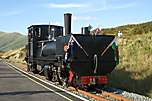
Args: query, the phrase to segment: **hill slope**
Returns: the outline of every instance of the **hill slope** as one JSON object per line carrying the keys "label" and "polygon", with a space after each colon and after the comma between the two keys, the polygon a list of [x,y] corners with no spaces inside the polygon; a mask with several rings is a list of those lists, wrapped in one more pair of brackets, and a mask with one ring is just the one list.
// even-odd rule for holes
{"label": "hill slope", "polygon": [[13,32],[15,33],[10,33],[0,32],[0,51],[6,51],[15,49],[25,46],[26,42],[27,44],[27,40],[26,36],[23,35],[19,33]]}
{"label": "hill slope", "polygon": [[120,62],[118,66],[116,68],[109,76],[110,82],[109,80],[109,85],[115,87],[138,93],[144,95],[148,96],[152,98],[152,22],[145,22],[147,23],[129,25],[121,26],[115,28],[111,28],[103,29],[103,32],[101,32],[105,34],[114,33],[115,35],[117,34],[119,30],[123,33],[123,36],[122,37],[118,39],[119,52],[120,58]]}
{"label": "hill slope", "polygon": [[119,51],[120,58],[120,62],[119,64],[113,72],[109,75],[110,79],[110,85],[119,88],[124,89],[129,91],[134,92],[151,97],[152,99],[152,44],[151,46],[152,40],[152,32],[151,32],[149,33],[148,33],[140,35],[134,35],[134,37],[126,38],[123,37],[123,38],[118,39]]}
{"label": "hill slope", "polygon": [[132,24],[120,26],[114,28],[110,28],[102,29],[102,34],[115,34],[115,35],[119,32],[117,31],[121,31],[122,32],[124,36],[129,37],[133,35],[142,34],[150,32],[152,32],[152,21],[148,22],[147,22],[139,24]]}

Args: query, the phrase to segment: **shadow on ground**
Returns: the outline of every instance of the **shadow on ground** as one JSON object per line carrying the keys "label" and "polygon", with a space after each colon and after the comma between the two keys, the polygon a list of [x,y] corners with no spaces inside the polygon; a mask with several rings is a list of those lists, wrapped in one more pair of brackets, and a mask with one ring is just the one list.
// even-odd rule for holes
{"label": "shadow on ground", "polygon": [[109,86],[110,86],[126,90],[126,91],[133,92],[143,95],[147,96],[152,98],[152,75],[149,76],[143,79],[136,79],[131,76],[135,73],[131,72],[129,72],[124,69],[120,69],[118,70],[114,70],[109,76]]}

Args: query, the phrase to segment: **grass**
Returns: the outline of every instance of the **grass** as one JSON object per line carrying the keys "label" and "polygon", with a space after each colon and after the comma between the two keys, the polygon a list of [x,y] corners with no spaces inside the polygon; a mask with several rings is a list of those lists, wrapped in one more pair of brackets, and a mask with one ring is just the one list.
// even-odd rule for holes
{"label": "grass", "polygon": [[132,35],[129,37],[124,36],[118,40],[120,56],[120,63],[112,73],[113,74],[109,75],[110,81],[109,85],[115,87],[123,89],[140,94],[151,97],[152,99],[152,32],[149,32],[149,33],[137,35]]}

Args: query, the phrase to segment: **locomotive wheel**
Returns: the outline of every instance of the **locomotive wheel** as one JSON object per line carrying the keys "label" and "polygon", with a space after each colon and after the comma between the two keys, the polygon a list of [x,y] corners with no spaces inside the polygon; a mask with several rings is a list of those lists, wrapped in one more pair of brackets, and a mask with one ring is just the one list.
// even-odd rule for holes
{"label": "locomotive wheel", "polygon": [[35,74],[39,73],[39,71],[37,69],[37,64],[28,63],[27,65],[27,69],[28,73],[29,71],[34,73]]}
{"label": "locomotive wheel", "polygon": [[64,87],[68,87],[68,79],[67,78],[63,78],[58,75],[56,76],[58,76],[58,80],[59,84],[60,85]]}
{"label": "locomotive wheel", "polygon": [[31,70],[31,66],[32,68],[31,64],[32,65],[31,63],[27,63],[27,72],[30,72]]}
{"label": "locomotive wheel", "polygon": [[37,69],[37,64],[33,64],[32,72],[35,74],[38,74],[39,72]]}
{"label": "locomotive wheel", "polygon": [[[60,73],[57,74],[58,81],[61,86],[66,87],[68,86],[68,78],[65,76],[64,76]],[[61,77],[61,75],[62,75],[62,76]]]}
{"label": "locomotive wheel", "polygon": [[76,74],[78,73],[74,73],[73,78],[72,76],[72,81],[68,83],[76,89],[77,90],[80,86],[81,88],[80,81],[79,75]]}
{"label": "locomotive wheel", "polygon": [[61,65],[63,66],[59,68],[61,69],[60,72],[57,73],[58,81],[60,85],[64,87],[68,87],[68,77],[65,70],[64,65]]}
{"label": "locomotive wheel", "polygon": [[44,68],[44,74],[47,80],[52,80],[52,76],[49,70],[49,65],[45,65]]}
{"label": "locomotive wheel", "polygon": [[44,66],[41,65],[41,69],[39,69],[39,75],[44,76],[45,76],[44,73]]}

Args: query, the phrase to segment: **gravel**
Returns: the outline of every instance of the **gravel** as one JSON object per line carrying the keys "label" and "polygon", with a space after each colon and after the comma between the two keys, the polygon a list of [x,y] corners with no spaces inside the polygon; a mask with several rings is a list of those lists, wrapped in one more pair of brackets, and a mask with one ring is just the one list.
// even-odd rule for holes
{"label": "gravel", "polygon": [[134,93],[129,92],[119,89],[113,88],[109,87],[111,88],[107,88],[103,89],[109,92],[112,92],[119,95],[124,97],[132,101],[152,101],[152,99],[148,97]]}
{"label": "gravel", "polygon": [[131,93],[124,91],[122,94],[123,96],[130,99],[134,101],[152,101],[152,99],[151,98],[140,95],[139,94]]}

